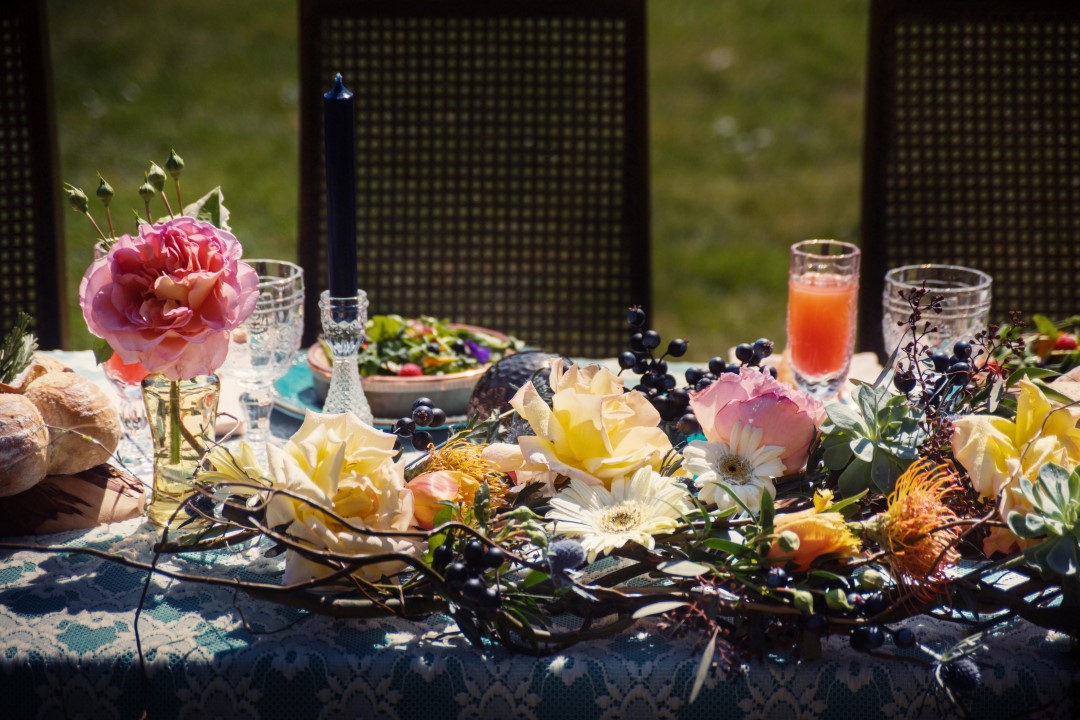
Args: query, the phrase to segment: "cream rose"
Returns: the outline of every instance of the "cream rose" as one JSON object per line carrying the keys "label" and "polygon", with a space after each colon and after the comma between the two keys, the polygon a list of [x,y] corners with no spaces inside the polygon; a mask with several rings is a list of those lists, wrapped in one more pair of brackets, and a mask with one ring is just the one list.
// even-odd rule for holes
{"label": "cream rose", "polygon": [[551,370],[550,384],[554,391],[551,407],[545,402],[531,382],[523,386],[509,403],[529,424],[536,435],[518,437],[517,444],[496,443],[485,449],[483,456],[504,471],[516,473],[518,482],[549,482],[561,475],[592,485],[602,485],[610,489],[613,480],[626,477],[645,466],[658,470],[672,445],[659,426],[660,416],[644,396],[636,391],[624,392],[622,382],[609,371],[598,366],[583,368],[573,367],[566,372],[558,362]]}
{"label": "cream rose", "polygon": [[[285,489],[332,509],[351,524],[379,531],[405,531],[413,524],[413,496],[405,487],[404,462],[394,463],[394,436],[377,430],[363,423],[352,414],[325,414],[309,412],[299,430],[281,449],[268,445],[268,474],[276,488]],[[304,502],[276,494],[267,509],[267,520],[271,527],[287,524],[289,533],[316,548],[357,555],[396,552],[415,553],[414,543],[409,539],[374,537],[354,532]],[[332,569],[306,559],[298,553],[291,551],[287,555],[284,582],[288,584],[330,574]],[[364,566],[356,575],[372,581],[403,569],[401,562]]]}

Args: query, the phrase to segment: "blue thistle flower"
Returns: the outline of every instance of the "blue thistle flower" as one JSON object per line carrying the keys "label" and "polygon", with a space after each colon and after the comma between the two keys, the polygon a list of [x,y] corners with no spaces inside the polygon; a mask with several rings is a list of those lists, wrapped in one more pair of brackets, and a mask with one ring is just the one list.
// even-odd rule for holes
{"label": "blue thistle flower", "polygon": [[556,586],[562,586],[566,584],[567,573],[572,572],[585,565],[587,554],[583,546],[579,541],[572,539],[562,539],[551,544],[548,553],[548,561],[551,572],[552,579]]}

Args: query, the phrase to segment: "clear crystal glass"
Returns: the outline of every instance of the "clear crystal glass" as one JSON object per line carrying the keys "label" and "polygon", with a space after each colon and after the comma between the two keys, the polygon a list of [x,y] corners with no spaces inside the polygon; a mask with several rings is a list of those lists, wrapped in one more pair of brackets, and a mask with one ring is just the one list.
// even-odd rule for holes
{"label": "clear crystal glass", "polygon": [[[935,330],[921,339],[931,350],[943,349],[951,351],[951,347],[957,340],[971,340],[975,333],[986,328],[989,318],[992,279],[988,274],[972,268],[950,265],[925,264],[899,267],[891,270],[886,274],[882,298],[883,308],[882,327],[886,353],[892,353],[895,348],[912,340],[905,327],[911,313],[910,304],[899,295],[926,287],[928,295],[941,296],[942,313],[924,312],[923,316]],[[927,296],[923,301],[924,306],[930,301]]]}
{"label": "clear crystal glass", "polygon": [[357,361],[357,357],[366,329],[368,302],[365,291],[360,290],[355,297],[341,298],[331,297],[328,290],[322,293],[319,303],[325,340],[331,349],[333,364],[331,380],[324,407],[326,413],[353,412],[362,422],[374,424],[373,416],[362,387]]}
{"label": "clear crystal glass", "polygon": [[270,417],[273,407],[273,384],[289,370],[295,362],[302,341],[304,283],[302,267],[289,262],[265,259],[245,260],[259,275],[259,299],[251,316],[231,334],[229,354],[222,373],[238,384],[241,394],[240,399],[246,414],[246,438],[261,460],[265,453],[265,444],[270,438]]}

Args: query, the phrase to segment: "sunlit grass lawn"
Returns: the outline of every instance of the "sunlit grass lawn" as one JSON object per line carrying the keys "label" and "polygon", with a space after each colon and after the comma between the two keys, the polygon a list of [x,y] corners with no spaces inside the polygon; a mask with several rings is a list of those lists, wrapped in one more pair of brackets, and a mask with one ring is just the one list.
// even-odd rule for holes
{"label": "sunlit grass lawn", "polygon": [[[690,338],[692,359],[704,359],[739,341],[765,335],[782,341],[786,295],[787,246],[808,237],[857,237],[867,2],[861,0],[655,0],[649,3],[654,312],[651,324],[665,336]],[[143,3],[48,0],[63,178],[92,191],[99,171],[117,188],[116,216],[133,225],[130,208],[141,205],[135,192],[149,159],[162,164],[173,146],[188,163],[183,177],[186,200],[221,184],[232,213],[231,224],[249,256],[295,257],[298,197],[297,14],[295,2],[245,0]],[[71,213],[66,214],[71,345],[86,348],[89,338],[75,304],[77,282],[90,259],[93,233],[87,224]]]}

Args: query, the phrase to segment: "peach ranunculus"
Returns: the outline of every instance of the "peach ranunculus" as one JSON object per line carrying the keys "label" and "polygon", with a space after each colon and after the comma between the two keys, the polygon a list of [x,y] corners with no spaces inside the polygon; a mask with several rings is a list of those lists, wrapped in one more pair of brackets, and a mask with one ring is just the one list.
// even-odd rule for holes
{"label": "peach ranunculus", "polygon": [[[1004,492],[1002,519],[1007,517],[1009,511],[1023,512],[1030,509],[1020,493],[1016,492],[1020,476],[1036,482],[1040,468],[1049,461],[1068,468],[1080,463],[1080,408],[1069,406],[1055,406],[1032,381],[1024,379],[1019,382],[1020,391],[1014,420],[988,415],[970,415],[954,420],[951,444],[954,457],[966,470],[973,487],[982,497],[990,499],[1000,498]],[[1016,536],[1006,528],[995,528],[984,544],[984,552],[1009,551],[1016,546]]]}
{"label": "peach ranunculus", "polygon": [[[395,437],[366,425],[352,414],[326,414],[309,412],[301,427],[281,449],[267,444],[269,474],[274,486],[308,498],[332,510],[353,525],[379,531],[407,531],[414,520],[412,493],[405,487],[404,462],[393,462]],[[370,536],[352,531],[307,503],[276,494],[267,507],[267,522],[272,527],[288,524],[288,533],[316,548],[355,555],[395,552],[416,553],[412,539]],[[284,582],[288,584],[331,573],[330,567],[313,562],[290,550],[287,554]],[[401,561],[363,566],[356,574],[371,581],[403,569]]]}
{"label": "peach ranunculus", "polygon": [[731,443],[733,430],[738,426],[751,426],[762,430],[761,446],[782,446],[784,451],[780,458],[786,474],[798,472],[805,466],[810,446],[818,427],[825,419],[824,409],[820,400],[776,380],[770,375],[755,368],[743,367],[738,374],[726,373],[702,391],[691,394],[691,406],[706,438],[712,442]]}
{"label": "peach ranunculus", "polygon": [[483,457],[505,472],[514,472],[518,483],[543,482],[550,484],[560,475],[609,488],[614,480],[627,477],[646,465],[658,471],[672,446],[665,433],[659,428],[660,416],[645,396],[636,391],[624,392],[622,381],[606,369],[596,365],[583,368],[575,366],[565,372],[557,362],[551,370],[550,383],[554,393],[550,407],[530,381],[520,388],[510,402],[515,411],[529,423],[535,435],[519,436],[516,444],[496,443],[485,449]]}
{"label": "peach ranunculus", "polygon": [[407,487],[412,493],[414,505],[415,521],[419,527],[429,530],[434,527],[434,520],[440,509],[445,506],[440,503],[446,501],[454,502],[466,507],[471,506],[480,484],[474,477],[464,472],[452,470],[438,470],[420,474],[407,483]]}
{"label": "peach ranunculus", "polygon": [[83,314],[91,333],[106,340],[125,363],[141,362],[150,373],[160,372],[173,381],[213,373],[226,359],[230,332],[248,318],[257,303],[258,276],[253,268],[241,262],[242,246],[231,233],[190,217],[180,216],[153,225],[141,224],[137,236],[123,235],[115,241],[106,256],[93,262],[81,281],[79,293]]}
{"label": "peach ranunculus", "polygon": [[[799,572],[810,568],[814,560],[825,555],[830,555],[841,561],[858,556],[860,549],[860,542],[848,525],[844,517],[838,512],[827,510],[831,505],[831,492],[819,493],[814,496],[814,507],[803,511],[777,514],[774,519],[774,540],[767,554],[767,559],[775,564],[791,561]],[[781,547],[778,538],[784,532],[793,533],[799,540],[797,548],[787,551]]]}

